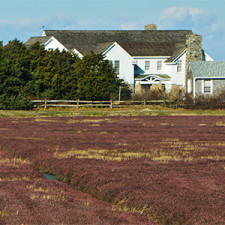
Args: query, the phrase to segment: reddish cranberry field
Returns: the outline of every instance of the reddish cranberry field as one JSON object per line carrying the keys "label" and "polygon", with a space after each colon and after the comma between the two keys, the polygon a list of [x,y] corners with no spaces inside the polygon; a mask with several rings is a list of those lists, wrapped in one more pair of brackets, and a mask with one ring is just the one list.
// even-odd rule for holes
{"label": "reddish cranberry field", "polygon": [[[225,198],[225,116],[175,116],[149,117],[145,116],[129,117],[115,117],[47,117],[25,118],[0,118],[0,224],[49,224],[85,224],[183,224],[224,224]],[[59,181],[46,180],[40,172],[45,172],[56,175]]]}

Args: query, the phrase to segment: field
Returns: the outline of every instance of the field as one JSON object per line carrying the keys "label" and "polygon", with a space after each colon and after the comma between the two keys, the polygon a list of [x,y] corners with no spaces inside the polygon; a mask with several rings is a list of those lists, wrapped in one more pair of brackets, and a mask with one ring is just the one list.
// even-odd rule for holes
{"label": "field", "polygon": [[[224,224],[225,197],[225,116],[82,116],[55,117],[0,117],[0,224],[122,224]],[[55,175],[59,181],[48,180],[44,177],[43,172]]]}

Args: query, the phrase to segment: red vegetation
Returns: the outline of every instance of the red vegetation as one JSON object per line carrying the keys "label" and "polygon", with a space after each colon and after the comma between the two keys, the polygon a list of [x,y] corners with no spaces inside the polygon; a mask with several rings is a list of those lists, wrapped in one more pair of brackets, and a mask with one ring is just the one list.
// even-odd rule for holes
{"label": "red vegetation", "polygon": [[12,159],[1,156],[0,159],[0,224],[52,224],[124,224],[153,224],[150,220],[136,213],[126,213],[112,210],[111,206],[73,188],[69,185],[58,181],[53,181],[45,179],[32,165],[26,162],[22,162],[22,160]]}
{"label": "red vegetation", "polygon": [[[0,154],[10,154],[10,157],[29,159],[33,163],[28,165],[33,169],[25,168],[21,170],[32,175],[37,181],[31,183],[44,188],[50,187],[50,192],[55,196],[61,196],[60,191],[66,189],[64,202],[56,198],[53,202],[53,206],[45,201],[39,201],[37,197],[31,201],[32,190],[27,191],[25,187],[30,185],[19,185],[14,181],[14,189],[23,193],[24,199],[20,197],[17,201],[13,200],[17,193],[10,195],[5,203],[0,203],[0,211],[4,209],[6,202],[9,209],[14,201],[19,208],[27,204],[26,210],[31,207],[29,214],[23,213],[25,222],[29,223],[28,219],[39,222],[35,215],[39,212],[46,212],[40,221],[44,221],[45,215],[54,215],[49,221],[57,222],[72,223],[72,219],[79,217],[80,220],[74,223],[82,223],[86,220],[99,224],[118,224],[138,221],[142,224],[150,222],[134,214],[111,211],[106,203],[93,199],[91,196],[112,204],[114,208],[135,211],[144,215],[162,224],[225,224],[224,217],[225,205],[224,201],[225,191],[224,178],[225,154],[225,117],[215,116],[202,116],[184,117],[109,117],[41,118],[24,118],[17,119],[1,118],[0,140]],[[33,167],[39,170],[45,170],[56,175],[61,180],[67,182],[71,186],[55,181],[45,181]],[[83,198],[88,198],[99,210],[94,210],[90,205],[86,206]],[[71,215],[60,220],[60,215]],[[7,215],[0,218],[7,222]],[[77,189],[78,189],[91,195],[84,194],[76,190]],[[15,211],[11,210],[16,220]],[[82,215],[80,207],[84,207]],[[1,185],[0,191],[5,190]],[[9,174],[14,173],[10,169]]]}

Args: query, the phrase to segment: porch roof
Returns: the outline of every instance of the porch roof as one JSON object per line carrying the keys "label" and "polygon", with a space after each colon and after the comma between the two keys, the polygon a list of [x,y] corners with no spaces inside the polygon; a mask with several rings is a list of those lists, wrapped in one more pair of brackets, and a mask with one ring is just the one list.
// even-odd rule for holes
{"label": "porch roof", "polygon": [[135,80],[142,81],[150,77],[157,77],[163,80],[169,80],[172,78],[166,74],[146,74],[144,75],[139,75],[135,77]]}

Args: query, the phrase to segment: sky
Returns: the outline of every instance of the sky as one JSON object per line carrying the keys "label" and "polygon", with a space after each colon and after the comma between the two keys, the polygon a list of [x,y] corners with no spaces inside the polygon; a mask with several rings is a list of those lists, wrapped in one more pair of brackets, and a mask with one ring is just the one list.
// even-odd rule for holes
{"label": "sky", "polygon": [[210,56],[216,60],[225,60],[225,0],[0,0],[0,40],[5,45],[11,40],[17,39],[25,43],[30,37],[41,36],[43,29],[48,30],[68,30],[143,30],[145,25],[154,23],[158,25],[158,30],[191,30],[196,34],[202,35],[203,41],[203,48]]}

